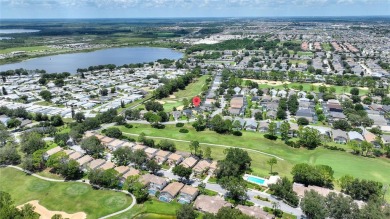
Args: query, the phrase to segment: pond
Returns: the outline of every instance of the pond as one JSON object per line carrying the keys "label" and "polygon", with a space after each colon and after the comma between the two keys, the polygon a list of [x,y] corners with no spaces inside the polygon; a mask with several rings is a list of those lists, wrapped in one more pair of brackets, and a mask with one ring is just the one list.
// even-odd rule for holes
{"label": "pond", "polygon": [[137,63],[141,63],[155,61],[159,59],[172,59],[176,60],[183,57],[182,53],[174,50],[165,48],[143,47],[126,47],[122,48],[114,48],[99,50],[91,52],[72,53],[41,57],[28,60],[16,63],[0,65],[0,71],[12,70],[22,68],[29,70],[42,69],[46,70],[48,73],[61,72],[65,72],[76,73],[77,68],[88,68],[89,66],[93,66],[109,64],[114,64],[118,66],[126,64]]}

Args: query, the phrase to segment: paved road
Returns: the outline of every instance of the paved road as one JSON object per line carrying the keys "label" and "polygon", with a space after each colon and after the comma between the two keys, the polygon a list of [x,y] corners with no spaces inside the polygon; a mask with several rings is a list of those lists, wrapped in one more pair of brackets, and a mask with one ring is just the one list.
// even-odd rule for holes
{"label": "paved road", "polygon": [[[112,217],[118,215],[127,211],[131,209],[136,203],[136,199],[133,194],[129,193],[128,191],[122,190],[118,190],[112,189],[112,190],[130,195],[132,197],[132,201],[131,205],[124,209],[113,213],[102,217],[98,219],[104,219]],[[36,174],[17,166],[9,165],[7,166],[27,173],[33,176],[43,180],[54,182],[69,182],[67,181],[58,179],[54,179],[46,177],[41,176]],[[80,180],[68,180],[70,181],[84,183],[91,185],[90,184],[88,180],[84,181]]]}
{"label": "paved road", "polygon": [[[246,150],[252,152],[263,154],[269,156],[274,157],[280,160],[284,160],[284,159],[275,155],[264,152],[257,150],[253,149],[243,148],[239,146],[233,146],[216,144],[208,143],[204,143],[200,142],[199,144],[204,145],[208,145],[217,147],[230,148],[240,148],[244,150]],[[148,136],[146,137],[150,138],[159,139],[163,139],[180,142],[190,143],[190,141],[177,139],[168,138],[164,137]],[[122,134],[133,136],[139,136],[139,134],[125,133]]]}

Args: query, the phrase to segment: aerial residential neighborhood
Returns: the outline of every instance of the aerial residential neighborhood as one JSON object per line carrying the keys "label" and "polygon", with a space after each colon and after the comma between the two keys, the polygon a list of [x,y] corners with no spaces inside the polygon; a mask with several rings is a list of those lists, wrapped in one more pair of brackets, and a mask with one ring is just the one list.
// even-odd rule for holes
{"label": "aerial residential neighborhood", "polygon": [[389,4],[385,1],[243,1],[207,0],[83,1],[25,1],[0,1],[0,218],[9,219],[131,219],[201,219],[368,219],[390,219],[390,33]]}

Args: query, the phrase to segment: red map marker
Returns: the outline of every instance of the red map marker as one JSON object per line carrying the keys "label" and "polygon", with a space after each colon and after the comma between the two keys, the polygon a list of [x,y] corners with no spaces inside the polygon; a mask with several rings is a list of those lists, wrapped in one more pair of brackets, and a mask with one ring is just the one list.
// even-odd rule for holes
{"label": "red map marker", "polygon": [[200,105],[201,101],[201,99],[197,96],[193,98],[192,101],[194,106],[197,107]]}

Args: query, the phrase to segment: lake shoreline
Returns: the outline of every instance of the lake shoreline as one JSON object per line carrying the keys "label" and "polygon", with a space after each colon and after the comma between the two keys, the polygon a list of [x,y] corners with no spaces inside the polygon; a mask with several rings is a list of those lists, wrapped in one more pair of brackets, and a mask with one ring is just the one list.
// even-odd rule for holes
{"label": "lake shoreline", "polygon": [[[75,51],[57,52],[46,54],[28,56],[28,55],[19,58],[17,57],[13,60],[9,62],[3,62],[3,60],[0,60],[0,71],[14,70],[19,68],[23,68],[28,70],[43,69],[47,70],[41,67],[35,68],[24,68],[23,66],[14,68],[7,69],[3,66],[14,65],[19,65],[17,64],[23,65],[31,61],[42,58],[53,57],[62,55],[83,54],[89,54],[94,52],[98,52],[107,50],[122,49],[160,49],[169,50],[173,53],[169,55],[175,55],[179,53],[181,54],[181,57],[160,57],[152,61],[155,61],[158,59],[162,59],[166,58],[170,59],[174,59],[176,60],[184,57],[184,53],[181,51],[174,48],[166,47],[162,45],[156,44],[158,45],[132,45],[114,46],[89,49],[79,50]],[[128,62],[121,64],[117,64],[115,65],[132,64],[138,63],[149,62],[153,60],[142,61],[140,62],[132,62],[130,59]],[[87,66],[76,66],[74,71],[70,71],[71,74],[74,74],[77,68],[87,68],[92,65]],[[95,65],[106,64],[116,64],[114,63],[101,63]],[[60,70],[55,72],[61,72]]]}

